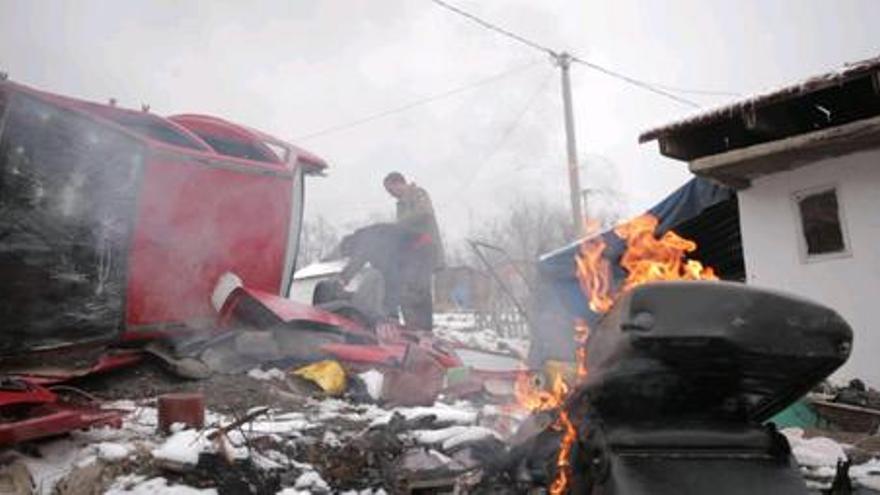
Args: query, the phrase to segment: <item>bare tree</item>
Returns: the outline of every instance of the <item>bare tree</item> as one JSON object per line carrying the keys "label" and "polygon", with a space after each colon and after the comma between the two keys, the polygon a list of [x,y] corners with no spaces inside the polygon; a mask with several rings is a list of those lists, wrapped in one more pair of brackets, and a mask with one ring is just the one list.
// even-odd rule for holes
{"label": "bare tree", "polygon": [[504,214],[489,220],[469,235],[471,239],[480,240],[499,247],[506,251],[511,259],[520,262],[533,262],[542,254],[562,246],[574,240],[575,233],[568,210],[561,205],[554,204],[542,198],[531,198],[510,204]]}
{"label": "bare tree", "polygon": [[[567,207],[541,198],[535,197],[511,203],[503,214],[485,222],[470,234],[469,238],[490,244],[503,250],[486,249],[482,252],[506,287],[502,290],[495,282],[489,292],[485,308],[477,313],[480,324],[506,335],[526,335],[526,323],[519,314],[521,309],[532,307],[533,303],[531,289],[538,286],[537,260],[541,255],[567,245],[576,240],[576,233]],[[619,213],[614,193],[603,191],[602,208],[596,208],[598,201],[594,201],[592,210],[594,215],[599,212],[600,217],[596,219],[601,229],[608,228],[615,223]],[[482,262],[470,251],[470,255],[460,256],[466,265],[483,270]],[[466,249],[459,247],[458,252],[463,254]],[[512,293],[516,303],[510,298]]]}
{"label": "bare tree", "polygon": [[319,215],[314,219],[306,220],[303,225],[301,236],[298,266],[305,266],[325,258],[339,244],[340,236],[336,228],[326,220],[323,216]]}

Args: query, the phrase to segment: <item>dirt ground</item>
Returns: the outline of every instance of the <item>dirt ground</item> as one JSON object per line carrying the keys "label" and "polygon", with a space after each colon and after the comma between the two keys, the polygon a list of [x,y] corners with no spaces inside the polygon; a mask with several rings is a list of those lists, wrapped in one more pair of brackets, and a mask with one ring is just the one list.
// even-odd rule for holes
{"label": "dirt ground", "polygon": [[270,382],[253,378],[245,374],[215,374],[205,380],[188,380],[180,378],[167,371],[158,363],[150,359],[139,365],[92,376],[75,381],[73,385],[83,389],[102,400],[109,401],[126,399],[131,400],[154,399],[160,395],[173,392],[203,392],[207,409],[221,413],[238,415],[256,406],[283,407],[289,408],[294,397],[279,398]]}

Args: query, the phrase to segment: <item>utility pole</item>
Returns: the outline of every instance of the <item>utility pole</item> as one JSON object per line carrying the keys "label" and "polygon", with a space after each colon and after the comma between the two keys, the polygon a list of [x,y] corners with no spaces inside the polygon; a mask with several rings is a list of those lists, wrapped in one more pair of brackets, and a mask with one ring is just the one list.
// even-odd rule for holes
{"label": "utility pole", "polygon": [[578,236],[583,235],[585,222],[579,173],[575,132],[575,126],[572,105],[569,70],[572,59],[570,54],[563,52],[554,57],[561,70],[562,86],[567,152],[568,169],[571,205],[574,228]]}

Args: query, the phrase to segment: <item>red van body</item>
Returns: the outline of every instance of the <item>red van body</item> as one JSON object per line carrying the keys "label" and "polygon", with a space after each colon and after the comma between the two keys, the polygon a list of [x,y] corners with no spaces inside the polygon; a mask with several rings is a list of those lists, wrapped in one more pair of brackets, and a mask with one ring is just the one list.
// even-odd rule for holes
{"label": "red van body", "polygon": [[305,175],[320,174],[327,164],[315,155],[260,132],[213,117],[189,114],[163,118],[145,111],[135,111],[50,94],[7,81],[0,83],[0,273],[0,355],[100,341],[146,337],[213,326],[217,318],[209,298],[218,278],[225,272],[234,272],[256,290],[286,295],[294,271],[302,218]]}

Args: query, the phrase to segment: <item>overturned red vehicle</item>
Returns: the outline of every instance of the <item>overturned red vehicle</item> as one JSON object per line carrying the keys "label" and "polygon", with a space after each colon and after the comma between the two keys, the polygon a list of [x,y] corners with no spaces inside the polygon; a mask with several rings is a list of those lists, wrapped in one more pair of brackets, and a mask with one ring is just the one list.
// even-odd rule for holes
{"label": "overturned red vehicle", "polygon": [[306,175],[319,173],[327,166],[320,158],[273,137],[214,117],[185,114],[168,118],[44,93],[10,82],[1,82],[0,97],[0,268],[5,275],[0,282],[0,353],[5,356],[90,342],[106,342],[210,326],[215,315],[210,303],[211,290],[223,272],[238,273],[251,287],[283,295],[289,286],[295,261],[303,208],[303,180]]}
{"label": "overturned red vehicle", "polygon": [[[36,424],[48,431],[84,426],[95,418],[83,413],[73,418],[44,405],[55,399],[38,385],[138,360],[136,350],[107,352],[141,340],[214,330],[218,316],[211,304],[211,292],[223,272],[235,272],[252,288],[272,294],[287,294],[295,265],[301,225],[305,176],[320,174],[327,164],[315,155],[260,132],[213,117],[198,115],[181,115],[163,118],[145,111],[135,111],[50,94],[8,81],[0,81],[0,274],[0,373],[5,377],[0,388],[0,406],[43,405],[23,413],[33,431],[34,415],[45,417],[50,424]],[[0,427],[0,441],[21,438],[21,425],[5,423]]]}

